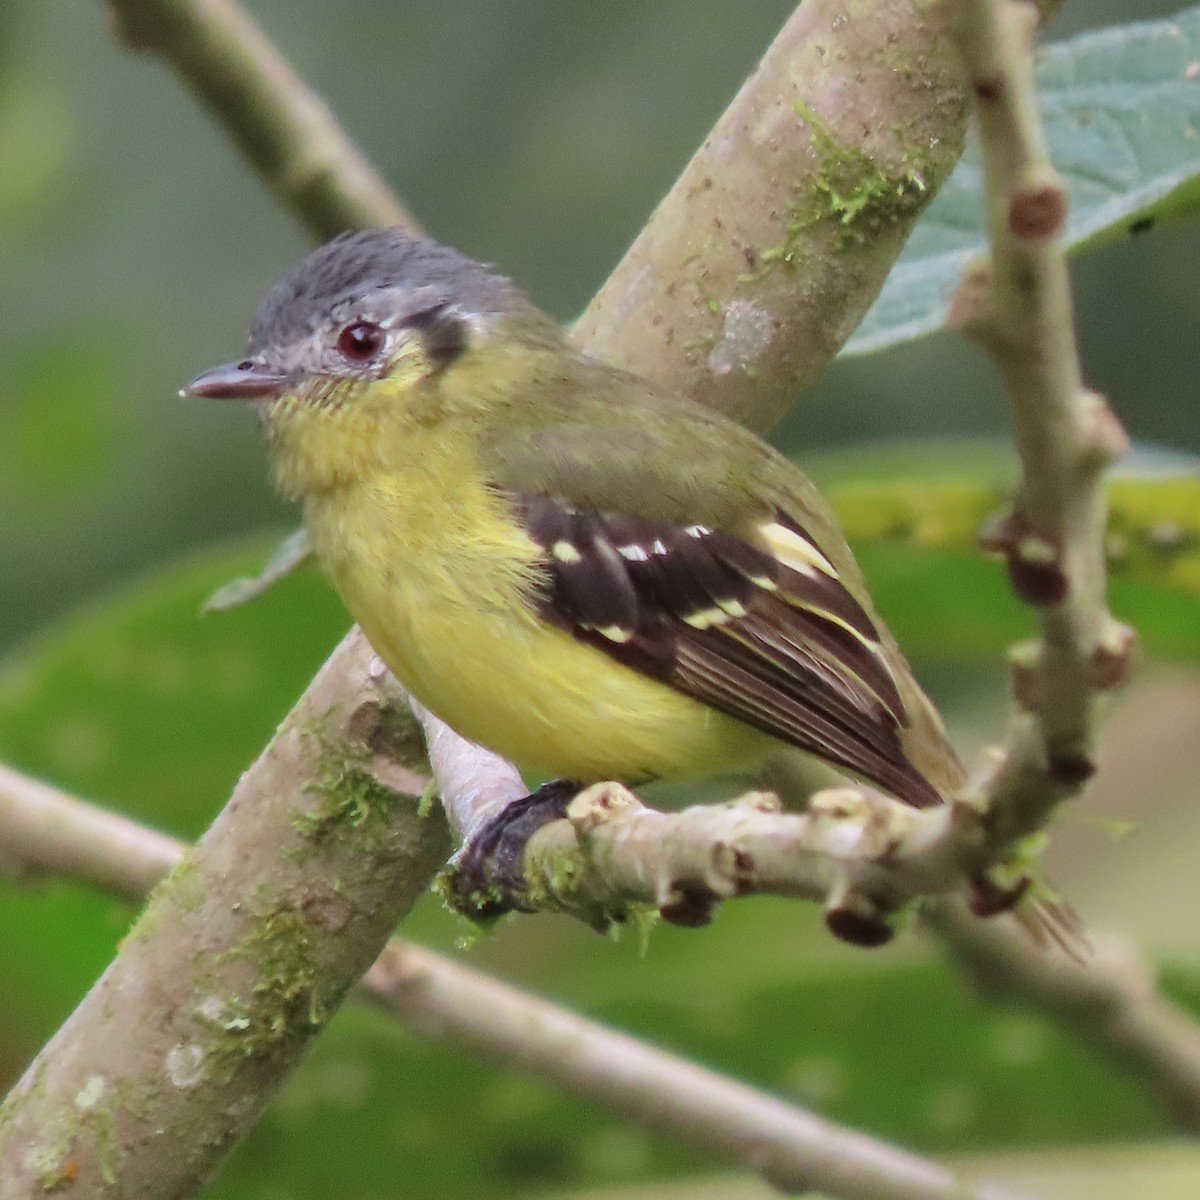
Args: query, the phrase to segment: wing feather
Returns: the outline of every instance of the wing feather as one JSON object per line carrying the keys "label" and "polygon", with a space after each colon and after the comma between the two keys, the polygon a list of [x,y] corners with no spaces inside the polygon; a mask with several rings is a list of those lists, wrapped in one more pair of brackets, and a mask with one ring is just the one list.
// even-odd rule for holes
{"label": "wing feather", "polygon": [[792,518],[780,512],[752,538],[701,525],[682,526],[671,521],[576,509],[562,498],[508,493],[514,513],[544,552],[547,584],[536,600],[544,616],[628,666],[874,783],[919,807],[940,802],[939,794],[905,755],[899,735],[908,718],[874,624],[817,545]]}

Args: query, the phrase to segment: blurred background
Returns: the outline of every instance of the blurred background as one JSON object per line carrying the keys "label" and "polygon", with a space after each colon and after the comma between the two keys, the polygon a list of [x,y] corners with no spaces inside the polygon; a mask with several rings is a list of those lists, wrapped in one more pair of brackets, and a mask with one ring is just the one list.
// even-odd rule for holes
{"label": "blurred background", "polygon": [[[196,617],[199,601],[222,579],[250,568],[298,517],[272,497],[252,415],[241,408],[180,401],[175,391],[200,369],[239,354],[256,299],[309,245],[165,67],[113,43],[100,5],[2,0],[0,25],[0,665],[0,757],[173,830],[194,837],[347,624],[336,601],[311,571],[287,582],[258,606],[224,617]],[[504,269],[550,312],[567,321],[586,304],[792,9],[788,1],[665,0],[568,6],[551,0],[465,0],[439,5],[397,0],[255,0],[250,9],[432,234]],[[548,917],[516,923],[471,950],[477,965],[504,962],[506,973],[871,1129],[940,1152],[1164,1136],[1169,1125],[1143,1095],[1028,1013],[979,1009],[912,937],[880,956],[832,947],[811,913],[766,900],[731,906],[709,932],[656,932],[647,958]],[[214,1192],[229,1197],[479,1195],[618,1182],[703,1168],[693,1157],[527,1083],[426,1048],[365,1014],[346,1014]],[[1099,927],[1135,934],[1168,969],[1180,996],[1200,996],[1195,868],[1200,683],[1184,663],[1155,663],[1123,702],[1106,741],[1106,771],[1095,796],[1056,828],[1056,879]],[[1112,399],[1134,438],[1200,453],[1193,356],[1200,305],[1200,226],[1167,229],[1078,259],[1074,274],[1087,379]],[[893,352],[838,362],[775,434],[801,464],[835,450],[887,439],[1004,435],[1005,404],[987,364],[963,341],[942,334]],[[1,884],[0,1085],[16,1073],[109,956],[131,910],[68,884],[23,892]],[[928,654],[918,666],[970,745],[997,726],[1004,699],[1003,628],[988,656]],[[1166,0],[1069,2],[1048,36],[1176,11]],[[1110,1187],[1125,1168],[1195,1180],[1186,1150],[1102,1163]],[[434,1152],[455,1104],[479,1129],[473,1150],[448,1157]],[[451,948],[461,931],[431,904],[412,923],[425,941]],[[921,578],[893,574],[889,615],[902,627],[904,598],[924,606]],[[328,1138],[379,1164],[348,1182]],[[397,1183],[394,1156],[420,1151],[424,1165]],[[943,594],[948,629],[973,600]],[[1111,830],[1135,820],[1138,838],[1115,841]],[[1000,572],[989,567],[983,588],[1003,590]],[[298,1133],[312,1159],[295,1166]],[[1030,628],[1015,606],[1004,620]]]}

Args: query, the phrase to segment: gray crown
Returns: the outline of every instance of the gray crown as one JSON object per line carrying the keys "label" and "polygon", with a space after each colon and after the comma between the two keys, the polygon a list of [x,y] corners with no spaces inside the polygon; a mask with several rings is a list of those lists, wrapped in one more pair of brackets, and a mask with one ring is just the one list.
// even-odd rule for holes
{"label": "gray crown", "polygon": [[399,228],[345,232],[310,254],[266,295],[256,311],[250,334],[251,352],[294,344],[326,324],[333,309],[345,305],[355,305],[375,292],[394,289],[425,292],[470,313],[504,312],[527,302],[510,281],[457,251],[432,240],[416,237]]}

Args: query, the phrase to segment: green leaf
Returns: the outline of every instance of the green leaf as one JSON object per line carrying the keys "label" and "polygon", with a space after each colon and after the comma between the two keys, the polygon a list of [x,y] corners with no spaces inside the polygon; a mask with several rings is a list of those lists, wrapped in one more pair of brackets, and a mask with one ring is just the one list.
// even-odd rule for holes
{"label": "green leaf", "polygon": [[[79,519],[78,504],[94,495],[116,471],[133,423],[133,413],[118,384],[119,360],[112,346],[119,341],[114,329],[99,329],[67,323],[52,336],[29,343],[4,366],[0,397],[0,503],[16,518],[5,539],[35,527],[44,537],[53,520]],[[63,354],[58,342],[65,341],[70,351]]]}
{"label": "green leaf", "polygon": [[312,553],[312,544],[306,528],[301,527],[290,534],[275,547],[267,561],[256,574],[237,578],[225,583],[204,602],[203,612],[223,612],[239,607],[261,596],[270,588],[304,564]]}
{"label": "green leaf", "polygon": [[298,572],[265,601],[227,614],[201,614],[201,604],[218,582],[261,562],[274,538],[257,538],[205,552],[156,571],[44,631],[0,665],[0,757],[73,790],[144,818],[158,820],[180,836],[196,836],[218,810],[242,770],[254,758],[350,622],[338,600],[315,571]]}
{"label": "green leaf", "polygon": [[[1200,8],[1193,7],[1168,20],[1140,22],[1087,33],[1046,48],[1038,55],[1036,73],[1040,103],[1052,158],[1068,189],[1071,204],[1065,239],[1072,249],[1089,247],[1158,225],[1193,218],[1200,208]],[[845,348],[846,354],[868,353],[936,331],[944,324],[945,308],[967,262],[985,249],[980,166],[977,151],[970,149],[919,222],[878,298]]]}

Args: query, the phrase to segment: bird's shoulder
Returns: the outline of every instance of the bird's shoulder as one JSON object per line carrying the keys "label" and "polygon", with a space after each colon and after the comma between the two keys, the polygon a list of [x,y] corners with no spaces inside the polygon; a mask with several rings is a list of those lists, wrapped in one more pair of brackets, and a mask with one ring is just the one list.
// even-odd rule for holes
{"label": "bird's shoulder", "polygon": [[629,515],[686,526],[700,523],[748,538],[778,510],[804,523],[817,540],[837,543],[830,511],[814,487],[792,463],[749,430],[724,415],[634,374],[579,356],[562,365],[554,380],[534,380],[512,399],[502,422],[484,432],[481,444],[482,469],[495,486],[525,494],[557,497],[578,510]]}

